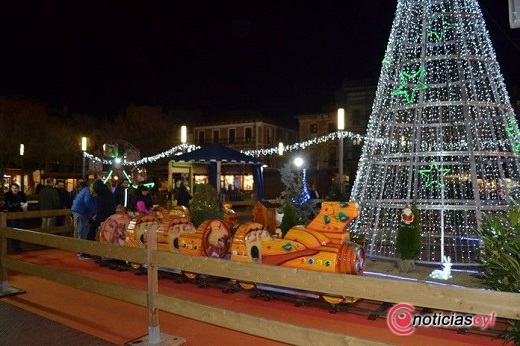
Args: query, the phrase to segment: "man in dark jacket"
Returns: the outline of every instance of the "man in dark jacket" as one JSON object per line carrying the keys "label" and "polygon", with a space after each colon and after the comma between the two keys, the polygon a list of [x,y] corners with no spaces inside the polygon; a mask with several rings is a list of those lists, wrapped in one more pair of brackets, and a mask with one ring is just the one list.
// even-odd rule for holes
{"label": "man in dark jacket", "polygon": [[[27,198],[25,193],[21,191],[19,185],[13,182],[10,186],[10,190],[4,194],[5,201],[5,205],[6,211],[11,212],[18,212],[27,211]],[[18,228],[25,228],[25,223],[23,219],[11,219],[7,220],[7,227]],[[18,240],[13,239],[11,242],[15,253],[19,253],[23,251],[20,246],[21,242]]]}
{"label": "man in dark jacket", "polygon": [[[55,179],[50,177],[46,179],[46,185],[40,190],[39,195],[39,200],[40,210],[53,210],[62,208],[61,203],[58,192],[54,187],[55,183]],[[47,228],[54,227],[55,223],[55,217],[42,217],[42,228]]]}
{"label": "man in dark jacket", "polygon": [[[68,191],[66,191],[65,186],[65,182],[62,180],[58,180],[56,181],[56,185],[55,187],[58,193],[60,199],[61,205],[63,209],[70,209],[72,205],[72,203],[70,195]],[[55,226],[64,226],[66,222],[66,216],[57,216],[55,220]]]}
{"label": "man in dark jacket", "polygon": [[86,240],[95,240],[96,238],[97,231],[102,222],[104,222],[107,218],[116,213],[116,202],[113,194],[104,183],[100,180],[96,180],[93,185],[93,189],[95,193],[96,207],[95,217],[90,225],[89,232]]}
{"label": "man in dark jacket", "polygon": [[114,190],[114,195],[116,202],[117,206],[122,206],[120,207],[128,208],[131,204],[132,203],[131,198],[131,191],[129,185],[129,181],[128,179],[124,179],[117,187],[115,191]]}

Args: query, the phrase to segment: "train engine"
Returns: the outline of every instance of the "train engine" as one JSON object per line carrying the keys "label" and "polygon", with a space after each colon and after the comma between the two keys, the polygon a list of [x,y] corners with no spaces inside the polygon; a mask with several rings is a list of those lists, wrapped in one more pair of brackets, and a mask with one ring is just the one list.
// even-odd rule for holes
{"label": "train engine", "polygon": [[[307,226],[296,226],[290,229],[283,238],[269,233],[260,223],[250,222],[234,225],[228,222],[219,220],[208,220],[199,226],[195,233],[180,233],[179,238],[179,252],[190,255],[224,258],[234,261],[273,265],[344,274],[362,275],[365,267],[365,252],[363,247],[350,241],[350,237],[347,228],[348,224],[358,216],[358,203],[330,202],[323,202],[320,212]],[[329,302],[335,304],[356,298],[339,297],[322,297]],[[238,282],[242,288],[249,289],[256,287],[255,283]],[[196,274],[186,273],[188,277],[195,278]]]}

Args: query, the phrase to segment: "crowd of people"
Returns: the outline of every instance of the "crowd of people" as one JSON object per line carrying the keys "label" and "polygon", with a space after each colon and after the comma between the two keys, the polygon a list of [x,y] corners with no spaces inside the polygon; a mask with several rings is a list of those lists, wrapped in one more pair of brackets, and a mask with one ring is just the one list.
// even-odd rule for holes
{"label": "crowd of people", "polygon": [[[4,199],[4,206],[8,212],[18,212],[27,211],[28,204],[26,194],[22,191],[20,191],[20,186],[15,183],[11,183],[9,191],[5,192]],[[10,219],[6,222],[8,227],[17,228],[24,228],[25,224],[23,219],[18,219],[14,220]],[[23,252],[22,251],[19,240],[12,240],[12,244],[14,252],[17,253]]]}
{"label": "crowd of people", "polygon": [[[147,186],[142,185],[135,188],[131,186],[129,179],[124,179],[114,188],[108,183],[104,183],[100,178],[89,183],[83,179],[78,179],[75,188],[69,192],[65,189],[65,181],[52,178],[46,178],[44,186],[39,184],[35,191],[38,197],[40,210],[72,209],[72,218],[65,216],[56,216],[42,217],[41,229],[43,229],[73,224],[78,238],[86,240],[95,240],[99,226],[118,210],[125,210],[143,215],[151,215],[154,204],[153,195]],[[27,195],[20,190],[19,184],[13,183],[5,194],[5,199],[4,203],[6,211],[11,212],[28,211]],[[177,205],[189,206],[192,196],[185,184],[179,181],[175,186],[173,192],[173,198],[177,201]],[[9,220],[7,226],[24,229],[25,223],[23,219]],[[12,240],[12,246],[14,253],[21,253],[22,249],[18,240]],[[78,258],[83,259],[90,258],[88,254],[78,253]]]}
{"label": "crowd of people", "polygon": [[[153,207],[153,198],[147,186],[140,186],[135,189],[131,187],[128,179],[124,179],[112,192],[111,184],[105,184],[99,179],[94,181],[91,185],[82,182],[72,203],[71,209],[76,227],[78,239],[95,240],[99,226],[118,210],[122,209],[139,213],[143,215],[151,215]],[[86,259],[90,258],[89,254],[79,253],[77,258]]]}

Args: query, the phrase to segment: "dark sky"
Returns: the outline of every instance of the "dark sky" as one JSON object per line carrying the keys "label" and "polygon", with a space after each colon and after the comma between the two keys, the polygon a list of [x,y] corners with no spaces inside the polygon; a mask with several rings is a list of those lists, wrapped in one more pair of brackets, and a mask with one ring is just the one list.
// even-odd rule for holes
{"label": "dark sky", "polygon": [[[319,110],[335,104],[335,92],[345,79],[378,78],[396,6],[396,0],[255,0],[111,1],[32,1],[16,0],[0,7],[0,95],[22,95],[35,98],[56,107],[67,105],[71,110],[101,113],[106,115],[115,114],[131,103],[139,105],[163,105],[167,109],[201,110],[209,114],[230,110],[249,109],[271,116],[293,116],[299,113]],[[520,79],[520,29],[509,29],[507,0],[482,0],[481,5],[506,79]]]}

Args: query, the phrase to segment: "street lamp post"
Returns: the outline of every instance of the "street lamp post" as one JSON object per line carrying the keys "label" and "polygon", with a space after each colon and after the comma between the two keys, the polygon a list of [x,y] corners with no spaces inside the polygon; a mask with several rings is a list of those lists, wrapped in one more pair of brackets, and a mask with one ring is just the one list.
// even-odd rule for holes
{"label": "street lamp post", "polygon": [[297,168],[297,172],[298,176],[297,175],[298,183],[300,180],[300,170],[303,164],[303,159],[301,157],[297,157],[294,159],[294,163]]}
{"label": "street lamp post", "polygon": [[187,136],[187,126],[183,125],[181,127],[181,134],[180,132],[181,138],[181,150],[182,154],[184,154],[186,150]]}
{"label": "street lamp post", "polygon": [[284,150],[285,149],[284,146],[283,142],[279,142],[278,145],[278,154],[279,156],[283,156]]}
{"label": "street lamp post", "polygon": [[187,142],[187,126],[183,125],[181,127],[181,142],[182,144],[186,144]]}
{"label": "street lamp post", "polygon": [[343,172],[343,140],[342,131],[345,129],[344,110],[343,108],[339,108],[337,114],[338,141],[339,153],[338,164],[339,172],[340,192],[344,194]]}
{"label": "street lamp post", "polygon": [[82,137],[81,142],[81,149],[83,154],[82,169],[82,178],[85,179],[86,179],[86,157],[85,153],[87,149],[87,139],[86,137]]}
{"label": "street lamp post", "polygon": [[20,182],[21,192],[25,192],[24,189],[24,144],[20,144],[19,152],[20,156],[21,172],[21,180]]}

